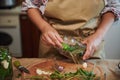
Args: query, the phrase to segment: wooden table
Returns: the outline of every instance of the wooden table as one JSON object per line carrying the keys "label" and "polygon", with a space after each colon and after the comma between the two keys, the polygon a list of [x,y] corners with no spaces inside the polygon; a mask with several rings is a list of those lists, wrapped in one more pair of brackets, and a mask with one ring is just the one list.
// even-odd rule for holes
{"label": "wooden table", "polygon": [[[96,65],[101,67],[106,75],[106,80],[120,80],[120,70],[119,73],[117,70],[116,72],[117,65],[120,61],[120,59],[116,59],[118,60],[114,59],[110,60],[112,59],[99,60],[101,59],[96,59],[92,60],[88,60],[91,61],[89,62],[96,63]],[[41,62],[47,60],[43,58],[22,58],[16,59],[18,58],[13,58],[13,61],[18,60],[20,61],[23,66],[27,67],[32,64],[37,62]],[[13,67],[14,75],[14,79],[12,80],[21,80],[20,76],[18,79],[17,77],[20,72],[19,73],[19,69],[18,71],[15,67]]]}

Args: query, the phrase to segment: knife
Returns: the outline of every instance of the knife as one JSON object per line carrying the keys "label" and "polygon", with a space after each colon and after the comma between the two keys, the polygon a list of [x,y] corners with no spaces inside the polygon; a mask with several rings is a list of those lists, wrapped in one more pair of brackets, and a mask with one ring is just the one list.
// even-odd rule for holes
{"label": "knife", "polygon": [[120,70],[120,63],[118,63],[118,67]]}
{"label": "knife", "polygon": [[14,61],[14,63],[13,63],[16,68],[22,72],[24,72],[28,74],[30,74],[30,71],[28,69],[21,65],[19,61],[17,60],[18,61]]}

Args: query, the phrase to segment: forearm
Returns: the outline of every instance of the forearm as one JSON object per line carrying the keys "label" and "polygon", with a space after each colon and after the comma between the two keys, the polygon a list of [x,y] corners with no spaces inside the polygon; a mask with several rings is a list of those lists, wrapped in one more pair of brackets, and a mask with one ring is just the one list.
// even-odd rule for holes
{"label": "forearm", "polygon": [[41,32],[45,30],[44,29],[48,27],[49,25],[42,17],[40,11],[39,10],[35,8],[30,8],[32,9],[28,9],[27,14],[28,12],[28,15],[33,23],[39,28]]}
{"label": "forearm", "polygon": [[108,12],[106,13],[102,16],[102,17],[101,21],[96,31],[96,35],[97,33],[100,37],[104,38],[105,35],[111,26],[114,22],[115,17],[113,13],[112,12]]}
{"label": "forearm", "polygon": [[56,30],[48,23],[43,19],[41,15],[39,10],[34,8],[32,9],[33,8],[29,9],[28,10],[28,15],[34,24],[39,28],[42,33],[41,35],[41,39],[44,43],[45,44],[51,46],[51,45],[57,47],[62,47],[61,43],[64,41],[62,39]]}

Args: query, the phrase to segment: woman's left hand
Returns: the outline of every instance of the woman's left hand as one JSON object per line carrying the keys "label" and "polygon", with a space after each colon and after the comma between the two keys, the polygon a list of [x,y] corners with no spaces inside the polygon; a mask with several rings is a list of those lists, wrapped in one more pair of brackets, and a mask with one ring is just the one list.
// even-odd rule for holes
{"label": "woman's left hand", "polygon": [[86,44],[87,48],[86,46],[86,51],[83,57],[83,60],[85,60],[91,57],[93,54],[97,49],[103,38],[102,37],[100,34],[94,34],[86,38],[83,42],[83,44]]}
{"label": "woman's left hand", "polygon": [[114,16],[113,12],[106,12],[106,13],[102,15],[101,21],[95,33],[87,38],[83,41],[84,42],[82,43],[87,45],[86,51],[83,57],[83,60],[87,59],[92,56],[95,51],[96,51],[99,44],[100,44],[103,39],[103,38],[108,30],[109,30],[110,27],[113,23],[115,19],[115,14]]}

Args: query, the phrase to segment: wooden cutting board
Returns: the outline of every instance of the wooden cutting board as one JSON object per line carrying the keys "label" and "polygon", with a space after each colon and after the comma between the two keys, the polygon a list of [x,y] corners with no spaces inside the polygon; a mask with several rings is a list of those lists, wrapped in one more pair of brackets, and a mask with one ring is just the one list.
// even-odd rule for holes
{"label": "wooden cutting board", "polygon": [[[59,60],[55,61],[51,59],[41,62],[37,62],[28,66],[27,68],[30,72],[30,74],[23,73],[22,76],[23,79],[21,80],[29,80],[24,78],[27,76],[33,76],[37,75],[36,70],[37,69],[38,69],[49,72],[54,72],[55,70],[54,71],[53,67],[55,64],[56,63],[63,67],[64,68],[62,72],[66,73],[71,72],[77,72],[75,71],[79,68],[83,68],[82,65],[83,64],[74,64],[73,62],[67,61],[61,61]],[[94,69],[94,74],[95,72],[96,76],[103,76],[104,73],[103,73],[102,69],[98,66],[96,65]],[[85,70],[89,71],[93,70],[94,64],[90,62],[87,62],[88,66]]]}

